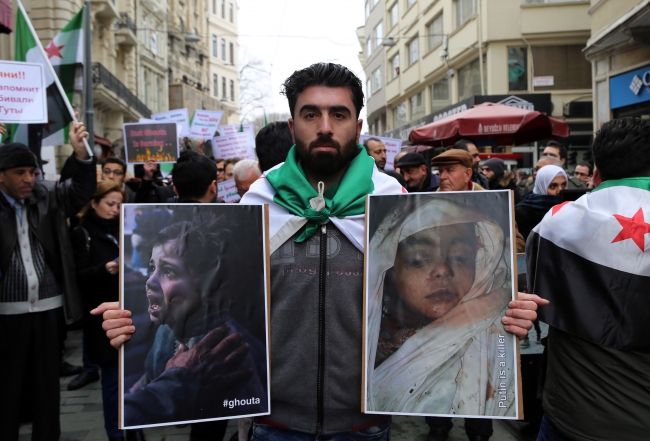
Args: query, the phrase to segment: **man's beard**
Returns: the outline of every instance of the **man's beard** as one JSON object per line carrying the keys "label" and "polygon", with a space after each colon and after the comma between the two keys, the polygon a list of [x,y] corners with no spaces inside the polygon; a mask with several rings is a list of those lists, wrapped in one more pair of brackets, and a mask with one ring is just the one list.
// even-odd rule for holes
{"label": "man's beard", "polygon": [[[296,142],[297,152],[303,167],[308,169],[319,176],[327,176],[335,174],[348,165],[356,155],[356,136],[348,141],[342,146],[330,137],[324,136],[320,136],[307,146],[304,141],[296,138]],[[330,146],[335,148],[337,152],[313,152],[313,149],[319,146]]]}

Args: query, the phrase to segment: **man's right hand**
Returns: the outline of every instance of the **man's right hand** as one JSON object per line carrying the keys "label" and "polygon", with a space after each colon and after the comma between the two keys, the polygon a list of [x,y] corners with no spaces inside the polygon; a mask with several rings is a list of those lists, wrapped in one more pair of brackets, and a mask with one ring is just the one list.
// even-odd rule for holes
{"label": "man's right hand", "polygon": [[121,310],[118,302],[107,302],[102,304],[90,311],[90,315],[103,315],[103,322],[102,326],[105,331],[107,336],[110,340],[110,343],[114,348],[119,349],[123,343],[131,338],[131,334],[135,333],[135,328],[132,324],[131,316],[131,312],[127,310]]}

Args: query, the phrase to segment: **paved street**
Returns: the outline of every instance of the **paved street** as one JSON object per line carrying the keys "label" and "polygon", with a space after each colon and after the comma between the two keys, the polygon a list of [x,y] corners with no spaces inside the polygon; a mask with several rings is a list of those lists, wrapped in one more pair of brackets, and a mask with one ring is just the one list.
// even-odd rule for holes
{"label": "paved street", "polygon": [[[61,441],[102,441],[107,440],[103,425],[102,403],[100,382],[96,382],[76,391],[67,391],[67,384],[75,377],[61,378],[61,416],[62,434]],[[416,417],[394,417],[391,437],[392,441],[424,441],[428,432],[428,428],[424,422],[424,418]],[[187,441],[189,436],[189,427],[177,428],[179,427],[168,427],[144,430],[148,441]],[[66,360],[75,365],[81,365],[81,331],[74,331],[69,333],[66,345]],[[495,421],[493,441],[526,441],[517,432],[499,421]],[[468,440],[464,433],[462,419],[455,419],[453,429],[450,435],[449,441],[463,441]],[[25,425],[21,427],[20,441],[30,441],[31,425]],[[231,423],[224,439],[228,441],[237,428],[236,424]]]}

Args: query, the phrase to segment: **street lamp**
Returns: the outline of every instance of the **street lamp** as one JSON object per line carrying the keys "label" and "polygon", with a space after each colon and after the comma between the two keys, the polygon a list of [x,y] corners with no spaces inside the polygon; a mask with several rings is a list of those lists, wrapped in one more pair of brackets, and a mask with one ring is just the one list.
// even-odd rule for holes
{"label": "street lamp", "polygon": [[382,41],[382,46],[387,47],[392,47],[396,45],[396,44],[395,40],[391,37],[388,37]]}
{"label": "street lamp", "polygon": [[184,35],[185,42],[190,43],[196,43],[200,41],[200,39],[198,35],[191,33],[189,33]]}

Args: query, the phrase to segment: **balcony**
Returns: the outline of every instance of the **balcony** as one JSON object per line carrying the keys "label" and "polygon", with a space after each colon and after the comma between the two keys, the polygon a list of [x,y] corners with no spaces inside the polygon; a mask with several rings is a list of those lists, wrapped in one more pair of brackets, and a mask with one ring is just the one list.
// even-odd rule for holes
{"label": "balcony", "polygon": [[106,22],[110,23],[111,20],[119,18],[119,13],[118,15],[116,0],[91,0],[91,9],[92,13],[99,22],[106,23]]}
{"label": "balcony", "polygon": [[137,41],[136,36],[137,29],[135,25],[130,17],[128,13],[120,13],[120,17],[114,20],[114,24],[116,29],[115,33],[116,39],[117,44],[128,47],[129,48],[133,46],[137,45]]}
{"label": "balcony", "polygon": [[95,104],[110,111],[121,111],[132,118],[137,119],[141,117],[150,118],[152,111],[143,103],[116,77],[100,63],[92,63],[93,85]]}

